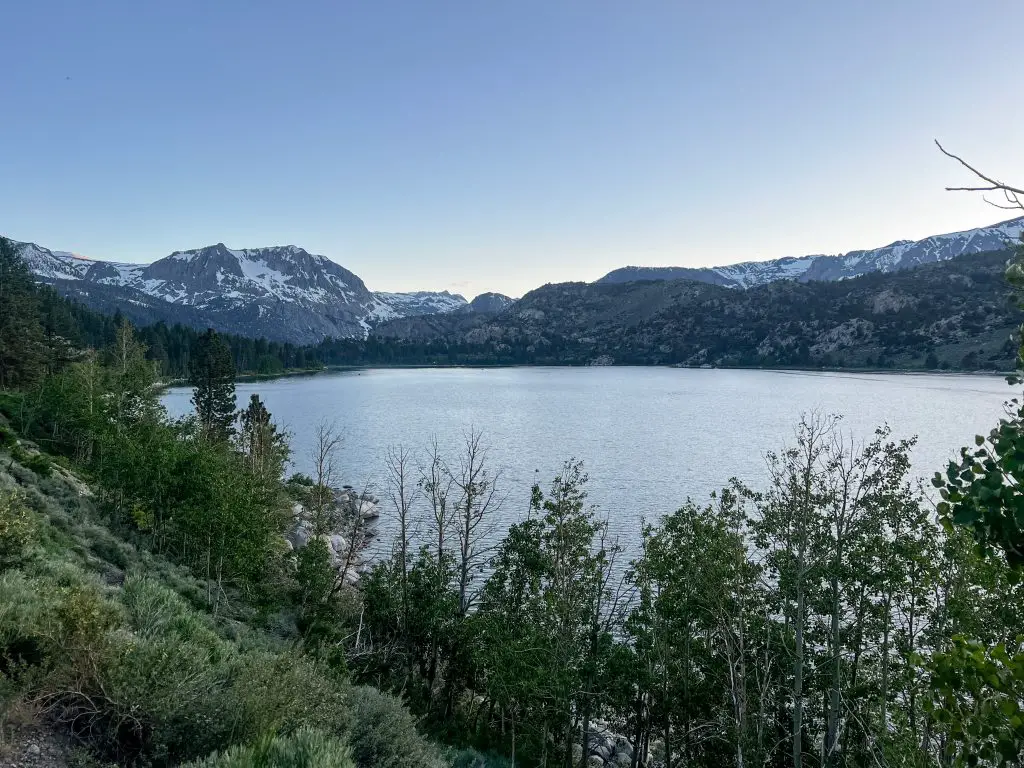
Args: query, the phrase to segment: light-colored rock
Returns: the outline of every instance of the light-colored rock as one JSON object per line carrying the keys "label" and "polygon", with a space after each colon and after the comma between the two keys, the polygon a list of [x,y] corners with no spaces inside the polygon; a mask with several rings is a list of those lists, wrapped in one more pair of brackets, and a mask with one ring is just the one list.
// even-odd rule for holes
{"label": "light-colored rock", "polygon": [[612,756],[613,748],[611,744],[607,742],[598,742],[596,746],[591,746],[591,753],[600,757],[603,761],[607,761]]}
{"label": "light-colored rock", "polygon": [[582,759],[582,747],[579,743],[574,743],[571,748],[572,762],[574,766],[578,766]]}
{"label": "light-colored rock", "polygon": [[616,754],[624,754],[631,758],[634,753],[633,745],[625,738],[621,736],[616,736],[614,744]]}

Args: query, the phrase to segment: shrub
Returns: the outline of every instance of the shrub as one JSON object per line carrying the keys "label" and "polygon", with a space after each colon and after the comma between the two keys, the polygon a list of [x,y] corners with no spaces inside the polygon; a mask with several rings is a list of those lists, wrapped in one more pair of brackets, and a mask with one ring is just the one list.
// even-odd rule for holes
{"label": "shrub", "polygon": [[232,664],[230,689],[227,694],[227,707],[233,714],[236,735],[243,741],[249,741],[265,733],[292,732],[303,726],[336,732],[344,727],[346,714],[344,685],[324,665],[298,655],[253,651],[236,658]]}
{"label": "shrub", "polygon": [[45,663],[52,645],[48,628],[54,623],[53,605],[44,592],[36,588],[36,584],[18,570],[0,574],[0,671],[9,675],[23,672],[28,667],[39,667]]}
{"label": "shrub", "polygon": [[172,636],[141,638],[115,632],[96,659],[92,669],[76,669],[77,674],[55,696],[58,717],[66,723],[100,755],[121,762],[142,762],[164,765],[194,758],[226,745],[231,713],[223,709],[224,670],[213,663],[208,648]]}
{"label": "shrub", "polygon": [[149,638],[161,636],[176,638],[184,642],[192,641],[204,646],[215,652],[221,651],[222,642],[216,633],[200,615],[194,612],[186,601],[173,590],[147,577],[130,574],[125,580],[120,597],[125,608],[128,624],[139,636]]}
{"label": "shrub", "polygon": [[354,768],[349,749],[342,742],[307,727],[290,736],[284,737],[263,738],[254,746],[235,746],[220,754],[216,753],[200,761],[191,764],[185,768]]}
{"label": "shrub", "polygon": [[17,566],[25,560],[35,527],[21,496],[13,493],[0,493],[0,570]]}
{"label": "shrub", "polygon": [[414,719],[399,699],[368,687],[353,687],[350,691],[350,716],[349,741],[356,763],[361,768],[435,768],[444,765],[439,753],[416,729]]}
{"label": "shrub", "polygon": [[462,750],[456,753],[452,760],[452,768],[512,768],[510,761],[506,758],[492,754],[485,754],[471,748]]}

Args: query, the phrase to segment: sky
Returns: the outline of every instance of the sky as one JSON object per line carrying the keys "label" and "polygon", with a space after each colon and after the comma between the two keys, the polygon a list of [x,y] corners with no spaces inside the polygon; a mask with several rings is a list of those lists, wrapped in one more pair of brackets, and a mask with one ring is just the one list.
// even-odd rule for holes
{"label": "sky", "polygon": [[1024,67],[1018,57],[1024,5],[1020,0],[704,0],[516,0],[507,2],[396,0],[97,2],[36,0],[0,6],[0,234],[95,258],[147,263],[176,251],[221,242],[235,248],[294,243],[354,270],[374,290],[498,291],[516,296],[547,282],[592,280],[621,265],[714,265],[816,253],[835,253],[988,224],[1010,217],[975,196],[942,191],[971,178],[936,150],[933,138],[1008,182],[1024,183]]}

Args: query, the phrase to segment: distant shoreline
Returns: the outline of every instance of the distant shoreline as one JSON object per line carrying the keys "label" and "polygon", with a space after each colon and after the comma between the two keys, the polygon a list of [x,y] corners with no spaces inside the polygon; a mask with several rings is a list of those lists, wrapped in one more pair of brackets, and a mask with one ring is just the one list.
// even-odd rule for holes
{"label": "distant shoreline", "polygon": [[[243,373],[235,377],[236,383],[247,383],[351,371],[390,370],[460,369],[475,370],[521,368],[648,368],[694,370],[755,371],[785,373],[828,373],[947,376],[964,375],[1004,378],[1015,374],[1015,371],[957,370],[941,370],[870,368],[802,367],[719,366],[708,368],[677,365],[603,365],[555,364],[376,364],[372,365],[335,365],[312,369],[288,370],[272,374]],[[188,387],[188,382],[184,378],[159,383],[158,388],[162,390],[178,387]]]}

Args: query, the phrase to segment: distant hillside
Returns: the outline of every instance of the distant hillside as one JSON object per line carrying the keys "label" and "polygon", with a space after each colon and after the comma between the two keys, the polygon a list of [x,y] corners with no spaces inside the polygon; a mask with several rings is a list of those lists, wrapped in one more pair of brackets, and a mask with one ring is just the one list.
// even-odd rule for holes
{"label": "distant hillside", "polygon": [[967,256],[893,273],[877,272],[838,282],[774,282],[742,291],[690,280],[620,283],[566,283],[539,287],[496,315],[449,315],[384,323],[374,332],[384,338],[418,344],[442,342],[468,359],[534,363],[592,363],[739,366],[938,367],[953,369],[1012,369],[1016,347],[1011,338],[1024,316],[1013,302],[1003,274],[1009,251]]}
{"label": "distant hillside", "polygon": [[793,279],[803,282],[843,280],[872,272],[894,272],[926,264],[944,261],[964,255],[1003,250],[1018,240],[1024,230],[1024,216],[987,227],[933,236],[917,241],[903,240],[870,250],[860,250],[838,255],[813,255],[784,258],[761,262],[747,262],[712,268],[659,267],[625,267],[612,271],[596,282],[601,283],[620,283],[644,280],[670,280],[685,279],[736,288],[749,288],[780,280]]}

